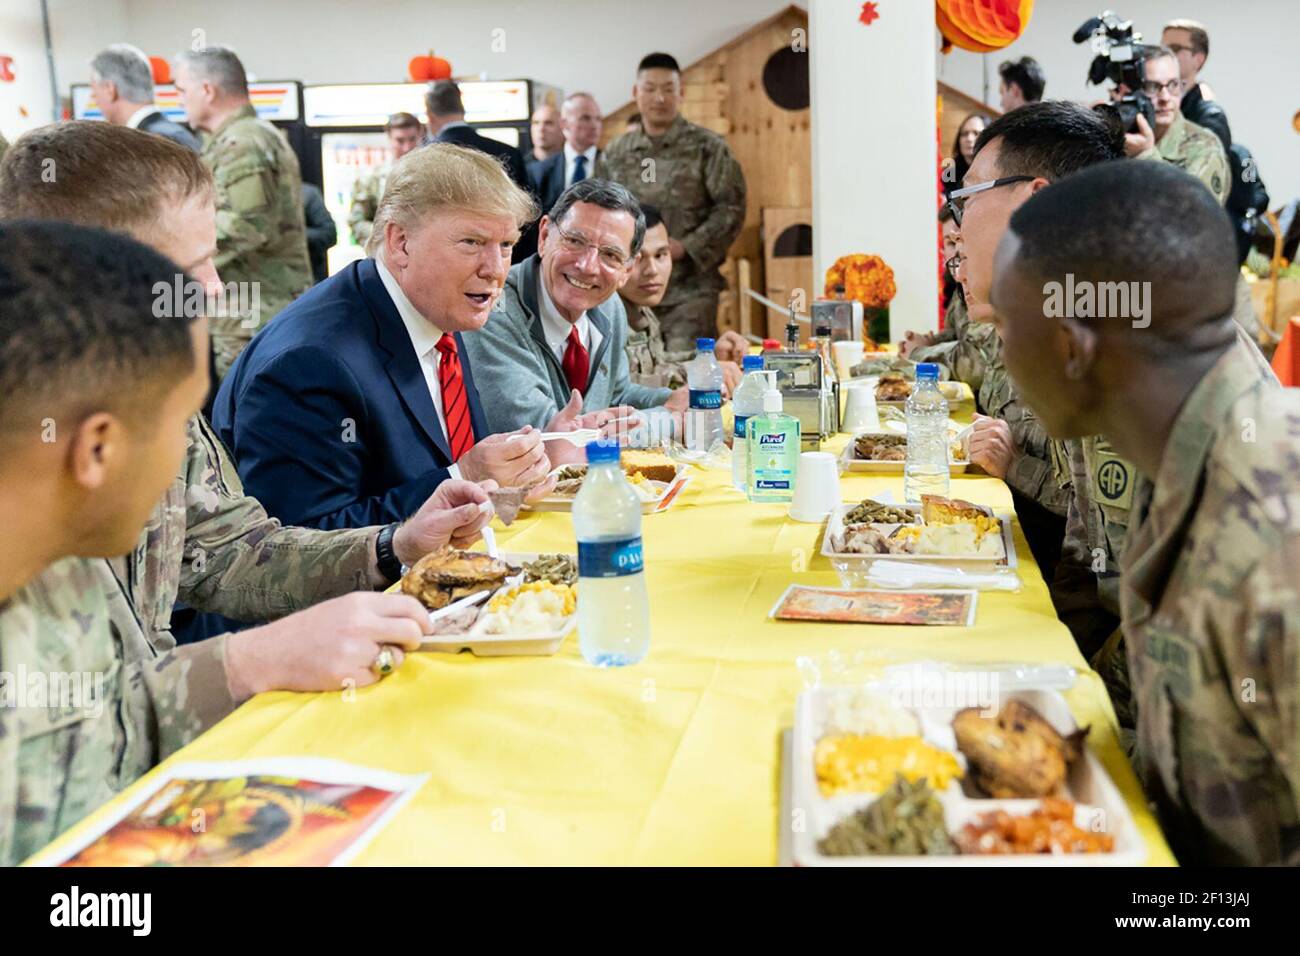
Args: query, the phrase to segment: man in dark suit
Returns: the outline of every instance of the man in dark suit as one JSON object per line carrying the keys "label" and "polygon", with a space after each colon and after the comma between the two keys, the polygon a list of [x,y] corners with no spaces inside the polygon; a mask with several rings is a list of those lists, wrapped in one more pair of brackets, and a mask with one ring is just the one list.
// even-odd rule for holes
{"label": "man in dark suit", "polygon": [[91,88],[93,96],[108,122],[163,136],[201,153],[200,140],[187,128],[166,118],[155,104],[152,68],[147,57],[137,48],[128,44],[114,44],[99,53],[92,61]]}
{"label": "man in dark suit", "polygon": [[543,214],[550,211],[557,199],[569,186],[590,176],[599,153],[597,146],[602,130],[603,118],[600,108],[592,96],[584,92],[575,92],[563,101],[561,113],[561,128],[565,144],[560,152],[543,161],[533,164],[529,170],[530,187],[540,203]]}
{"label": "man in dark suit", "polygon": [[[497,140],[482,135],[466,122],[464,105],[459,88],[453,80],[440,80],[431,84],[425,94],[428,132],[434,142],[450,143],[468,147],[493,156],[503,165],[511,180],[523,190],[530,188],[524,159],[519,150]],[[536,226],[530,222],[514,248],[513,261],[519,262],[536,252]]]}
{"label": "man in dark suit", "polygon": [[[408,155],[393,171],[378,209],[366,259],[355,262],[293,302],[254,338],[225,378],[214,406],[213,425],[232,452],[247,492],[258,497],[271,514],[287,523],[326,528],[352,527],[404,520],[447,478],[494,479],[502,486],[529,487],[534,495],[548,492],[551,462],[535,428],[490,436],[463,339],[485,325],[506,281],[511,244],[536,211],[530,197],[511,183],[500,165],[477,151],[435,143]],[[568,430],[589,425],[574,403],[547,422],[546,431]]]}

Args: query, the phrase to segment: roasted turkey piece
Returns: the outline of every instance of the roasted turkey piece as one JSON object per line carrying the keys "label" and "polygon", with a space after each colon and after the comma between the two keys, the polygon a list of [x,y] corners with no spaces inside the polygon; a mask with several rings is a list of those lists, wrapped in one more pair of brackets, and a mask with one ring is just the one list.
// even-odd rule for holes
{"label": "roasted turkey piece", "polygon": [[459,599],[481,591],[499,587],[508,575],[519,570],[484,553],[461,551],[447,546],[420,559],[403,578],[401,584],[402,591],[415,597],[431,610],[437,610]]}
{"label": "roasted turkey piece", "polygon": [[1008,700],[994,719],[984,716],[979,708],[964,709],[956,715],[953,724],[959,750],[968,758],[970,780],[991,796],[997,798],[1026,798],[1059,795],[1062,791],[1069,765],[1081,756],[1083,738],[1089,730],[1084,728],[1065,738],[1031,707],[1020,700]]}

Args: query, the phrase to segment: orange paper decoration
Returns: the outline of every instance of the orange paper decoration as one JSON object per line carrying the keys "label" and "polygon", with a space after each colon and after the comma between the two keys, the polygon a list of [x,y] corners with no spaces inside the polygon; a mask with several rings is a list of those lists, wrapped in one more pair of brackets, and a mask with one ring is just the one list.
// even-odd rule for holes
{"label": "orange paper decoration", "polygon": [[171,68],[167,60],[161,57],[154,56],[150,56],[149,61],[151,66],[153,81],[156,84],[164,85],[172,82]]}
{"label": "orange paper decoration", "polygon": [[844,298],[861,302],[867,308],[885,308],[896,294],[896,288],[893,270],[877,255],[853,254],[840,257],[826,272],[824,293],[829,299],[835,296],[837,286],[844,286]]}
{"label": "orange paper decoration", "polygon": [[413,82],[423,82],[450,79],[452,75],[452,68],[450,62],[444,59],[434,56],[431,49],[429,54],[413,57],[408,63],[408,73]]}
{"label": "orange paper decoration", "polygon": [[1032,14],[1034,0],[936,0],[936,22],[945,39],[944,53],[954,45],[973,52],[991,52],[1005,47],[1021,36]]}

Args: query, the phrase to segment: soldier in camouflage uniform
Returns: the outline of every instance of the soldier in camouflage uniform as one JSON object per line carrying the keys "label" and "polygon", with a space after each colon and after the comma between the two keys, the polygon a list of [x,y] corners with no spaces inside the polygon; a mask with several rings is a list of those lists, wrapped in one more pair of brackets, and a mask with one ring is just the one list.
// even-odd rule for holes
{"label": "soldier in camouflage uniform", "polygon": [[1165,49],[1146,60],[1144,90],[1151,99],[1155,108],[1155,129],[1151,130],[1144,118],[1140,118],[1140,132],[1127,135],[1125,148],[1128,155],[1143,159],[1160,158],[1185,170],[1202,181],[1221,204],[1226,203],[1231,189],[1230,171],[1224,146],[1216,134],[1186,118],[1179,107],[1183,89],[1178,60],[1172,51]]}
{"label": "soldier in camouflage uniform", "polygon": [[991,323],[973,322],[969,321],[964,299],[958,290],[950,299],[945,318],[945,330],[952,329],[951,339],[935,340],[929,345],[910,350],[907,357],[916,362],[930,362],[939,364],[948,371],[951,379],[967,383],[976,396],[980,393],[988,366],[995,360],[998,348],[996,329]]}
{"label": "soldier in camouflage uniform", "polygon": [[364,249],[373,230],[373,221],[389,175],[394,164],[405,155],[420,145],[423,135],[423,127],[417,117],[408,112],[398,112],[391,115],[384,126],[390,153],[389,161],[361,176],[354,183],[348,217],[354,243]]}
{"label": "soldier in camouflage uniform", "polygon": [[297,159],[281,131],[258,117],[249,99],[243,66],[232,51],[218,46],[180,54],[175,84],[191,126],[208,134],[201,157],[213,172],[217,194],[217,255],[214,263],[226,283],[258,283],[257,314],[250,314],[248,303],[240,303],[244,314],[227,314],[210,320],[217,375],[222,377],[256,331],[312,284],[301,195],[301,178]]}
{"label": "soldier in camouflage uniform", "polygon": [[726,284],[718,270],[743,224],[747,191],[743,173],[722,136],[687,121],[679,113],[682,98],[680,71],[675,60],[667,54],[652,54],[643,59],[638,69],[635,93],[642,116],[642,130],[624,133],[597,159],[595,175],[625,185],[639,200],[659,206],[671,237],[675,274],[659,311],[669,352],[689,350],[698,336],[715,337],[719,294]]}
{"label": "soldier in camouflage uniform", "polygon": [[[662,301],[673,274],[668,233],[660,212],[652,203],[642,203],[646,224],[644,239],[627,279],[619,290],[627,316],[628,331],[625,345],[631,382],[649,387],[679,388],[687,383],[686,365],[696,356],[695,342],[689,350],[669,351],[665,344],[661,324],[654,310]],[[724,376],[724,391],[728,392],[738,384],[742,375],[739,363],[750,347],[743,336],[732,330],[726,330],[715,342],[715,354]]]}
{"label": "soldier in camouflage uniform", "polygon": [[[1119,581],[1119,598],[1136,711],[1138,766],[1170,844],[1184,863],[1239,864],[1300,863],[1300,729],[1294,717],[1300,682],[1293,649],[1300,612],[1300,508],[1300,398],[1262,373],[1259,355],[1231,320],[1238,259],[1230,219],[1196,179],[1165,164],[1122,163],[1084,170],[1036,196],[1015,213],[1000,251],[993,298],[1001,322],[1007,364],[1023,378],[1028,397],[1055,435],[1106,434],[1118,452],[1153,480],[1138,484],[1132,499]],[[1068,271],[1078,281],[1103,281],[1117,274],[1152,286],[1150,327],[1113,320],[1044,321],[1045,282],[1062,280]],[[1123,232],[1130,241],[1117,244],[1100,240]],[[1095,389],[1098,378],[1114,384],[1103,394]]]}

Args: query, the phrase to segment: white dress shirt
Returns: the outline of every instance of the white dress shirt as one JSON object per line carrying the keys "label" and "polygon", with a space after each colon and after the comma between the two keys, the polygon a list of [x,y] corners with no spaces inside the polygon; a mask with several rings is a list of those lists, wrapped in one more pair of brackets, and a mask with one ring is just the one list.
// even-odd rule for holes
{"label": "white dress shirt", "polygon": [[125,124],[127,128],[138,129],[140,124],[145,117],[155,112],[160,112],[156,106],[151,104],[142,107],[138,110],[129,118]]}
{"label": "white dress shirt", "polygon": [[546,341],[558,360],[562,365],[571,329],[577,327],[579,339],[587,350],[589,362],[593,361],[596,352],[603,337],[584,311],[575,322],[571,323],[560,314],[549,294],[544,277],[539,277],[540,294],[539,299],[540,316]]}
{"label": "white dress shirt", "polygon": [[594,145],[584,152],[580,153],[576,150],[566,141],[563,149],[565,160],[565,177],[564,184],[566,189],[572,185],[576,162],[576,158],[580,155],[586,158],[584,174],[588,179],[592,176],[598,147]]}
{"label": "white dress shirt", "polygon": [[[409,300],[381,258],[375,257],[375,262],[378,274],[384,287],[394,304],[405,327],[420,364],[440,426],[450,447],[450,441],[438,372],[443,355],[436,347],[443,332],[421,314]],[[453,463],[448,470],[453,478],[461,478],[459,466]],[[466,387],[467,403],[470,396]]]}

